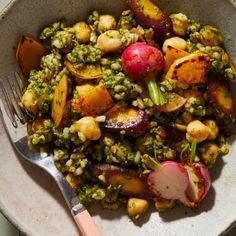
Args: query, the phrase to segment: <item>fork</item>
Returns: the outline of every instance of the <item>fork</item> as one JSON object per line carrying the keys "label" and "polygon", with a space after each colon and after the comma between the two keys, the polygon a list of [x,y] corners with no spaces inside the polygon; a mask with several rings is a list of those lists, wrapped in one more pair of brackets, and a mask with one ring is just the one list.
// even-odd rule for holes
{"label": "fork", "polygon": [[17,153],[24,159],[32,163],[48,172],[53,178],[57,184],[63,196],[80,231],[83,236],[98,236],[102,235],[100,231],[97,227],[88,211],[85,208],[80,202],[79,199],[66,180],[59,170],[55,166],[53,161],[53,157],[52,153],[41,153],[28,147],[27,130],[27,117],[24,111],[20,108],[19,103],[23,93],[24,88],[26,85],[25,81],[23,80],[16,71],[14,77],[9,77],[5,80],[0,80],[0,115],[7,133],[12,144]]}

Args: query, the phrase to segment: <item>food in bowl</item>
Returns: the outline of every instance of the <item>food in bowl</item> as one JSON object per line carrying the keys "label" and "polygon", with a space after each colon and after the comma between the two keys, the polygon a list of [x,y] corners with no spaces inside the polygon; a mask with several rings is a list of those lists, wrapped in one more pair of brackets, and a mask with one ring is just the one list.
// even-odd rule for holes
{"label": "food in bowl", "polygon": [[189,207],[198,207],[201,201],[207,196],[211,183],[208,168],[213,167],[219,157],[228,153],[228,147],[224,138],[235,132],[235,119],[234,106],[229,85],[236,77],[235,68],[223,46],[223,35],[216,27],[208,25],[204,26],[182,13],[166,14],[149,0],[129,0],[128,2],[129,9],[122,12],[118,19],[108,14],[100,14],[96,11],[92,12],[85,21],[80,21],[69,27],[63,22],[56,22],[43,29],[39,37],[40,42],[26,36],[22,37],[17,50],[17,59],[24,75],[28,77],[29,84],[22,97],[21,105],[32,118],[28,125],[29,145],[37,147],[53,147],[55,165],[63,173],[73,189],[77,192],[82,203],[87,205],[98,201],[104,208],[115,209],[126,203],[128,215],[133,219],[138,219],[147,209],[150,203],[154,202],[156,209],[162,211],[173,207],[176,203],[180,202]]}

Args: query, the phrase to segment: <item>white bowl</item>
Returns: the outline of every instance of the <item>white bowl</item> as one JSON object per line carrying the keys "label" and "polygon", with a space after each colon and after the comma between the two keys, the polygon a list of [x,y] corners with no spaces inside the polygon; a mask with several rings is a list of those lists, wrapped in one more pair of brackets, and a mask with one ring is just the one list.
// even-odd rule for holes
{"label": "white bowl", "polygon": [[[111,236],[117,235],[142,236],[160,235],[165,236],[179,235],[183,236],[200,235],[216,236],[224,232],[236,221],[236,159],[234,155],[236,151],[236,144],[231,137],[230,153],[218,162],[211,172],[213,185],[208,196],[197,210],[188,209],[182,206],[178,206],[171,210],[160,214],[153,210],[140,222],[136,223],[129,222],[124,210],[116,211],[103,210],[99,208],[91,208],[94,218],[104,235]],[[0,210],[27,235],[68,236],[78,235],[78,232],[65,205],[60,193],[51,178],[44,172],[36,167],[18,159],[11,146],[1,123],[0,124]],[[42,27],[64,17],[70,22],[74,22],[84,18],[94,9],[104,13],[119,14],[126,6],[123,0],[47,0],[22,0],[13,2],[6,8],[1,16],[0,27],[1,36],[0,41],[1,48],[0,61],[0,77],[6,79],[8,75],[12,76],[18,69],[13,50],[19,35],[23,33],[36,37]],[[216,25],[224,32],[226,48],[230,51],[231,56],[236,60],[236,9],[232,6],[235,1],[217,0],[187,0],[163,1],[159,0],[159,5],[169,12],[182,12],[202,22]]]}

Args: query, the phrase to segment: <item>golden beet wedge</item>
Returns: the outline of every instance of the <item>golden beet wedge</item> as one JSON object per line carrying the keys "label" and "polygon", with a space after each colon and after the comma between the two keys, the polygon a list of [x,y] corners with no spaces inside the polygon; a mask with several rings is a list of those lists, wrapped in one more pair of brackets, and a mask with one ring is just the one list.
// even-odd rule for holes
{"label": "golden beet wedge", "polygon": [[48,52],[47,48],[43,45],[32,38],[27,36],[22,36],[18,45],[16,53],[16,58],[19,64],[19,66],[24,76],[28,76],[31,70],[35,69],[39,69],[40,65],[41,58],[47,54]]}
{"label": "golden beet wedge", "polygon": [[189,85],[203,83],[205,80],[205,75],[209,60],[210,60],[209,56],[207,54],[199,53],[195,53],[188,55],[179,59],[175,60],[169,69],[166,75],[166,79],[174,80],[178,80],[179,82],[184,83]]}
{"label": "golden beet wedge", "polygon": [[232,96],[229,84],[229,82],[223,78],[219,78],[219,76],[211,74],[209,75],[208,84],[208,92],[209,100],[218,111],[223,114],[224,117],[227,118],[235,119],[234,105]]}
{"label": "golden beet wedge", "polygon": [[190,54],[189,53],[183,50],[174,48],[175,47],[169,46],[168,45],[167,49],[164,59],[165,59],[165,63],[164,72],[167,72],[172,64],[173,64],[174,61],[181,58],[186,56]]}
{"label": "golden beet wedge", "polygon": [[51,117],[53,118],[55,125],[55,127],[58,127],[60,124],[62,120],[64,112],[64,108],[65,108],[68,86],[67,76],[65,75],[64,75],[59,82],[54,91],[52,105],[51,113]]}
{"label": "golden beet wedge", "polygon": [[100,84],[96,86],[88,85],[85,88],[85,85],[77,86],[77,90],[79,95],[81,96],[77,99],[73,100],[72,105],[73,108],[80,111],[84,116],[88,115],[95,116],[99,115],[105,112],[113,106],[113,101],[109,93],[106,88],[103,84]]}
{"label": "golden beet wedge", "polygon": [[96,165],[91,167],[92,173],[97,177],[101,176],[99,175],[104,175],[105,182],[103,183],[106,185],[110,185],[113,187],[119,188],[122,194],[126,195],[126,196],[142,198],[149,199],[151,196],[147,184],[146,176],[142,175],[137,171],[124,169],[116,166],[107,164],[102,164],[104,165]]}
{"label": "golden beet wedge", "polygon": [[76,69],[73,65],[73,64],[68,61],[65,61],[65,65],[67,69],[71,74],[79,85],[83,80],[100,79],[102,78],[102,73],[101,66],[99,65],[92,65],[94,64],[86,65],[82,66],[80,69]]}

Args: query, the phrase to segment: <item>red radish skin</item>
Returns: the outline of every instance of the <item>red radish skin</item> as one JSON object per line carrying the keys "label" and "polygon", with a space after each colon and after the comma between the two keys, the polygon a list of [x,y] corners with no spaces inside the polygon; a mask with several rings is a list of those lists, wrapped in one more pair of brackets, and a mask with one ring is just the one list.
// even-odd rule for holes
{"label": "red radish skin", "polygon": [[149,77],[154,78],[163,70],[164,66],[164,58],[162,52],[158,49],[144,43],[135,43],[125,49],[121,57],[122,61],[123,68],[126,74],[132,78],[136,80],[144,80],[144,79]]}
{"label": "red radish skin", "polygon": [[204,185],[205,189],[204,190],[204,194],[201,196],[200,201],[202,201],[206,196],[209,191],[209,190],[211,186],[211,180],[208,169],[207,169],[205,165],[201,163],[197,163],[193,165],[195,166],[195,168],[200,172],[204,180]]}
{"label": "red radish skin", "polygon": [[164,66],[164,58],[162,52],[158,49],[144,43],[134,43],[124,50],[121,57],[123,69],[128,76],[136,80],[141,80],[145,82],[147,86],[151,100],[157,105],[163,105],[167,102],[161,91],[158,85],[155,80],[156,76],[163,70]]}
{"label": "red radish skin", "polygon": [[161,163],[161,167],[157,170],[154,171],[149,174],[148,179],[148,184],[149,188],[152,192],[154,194],[163,198],[168,199],[175,199],[180,201],[183,203],[189,202],[186,196],[186,192],[189,185],[189,179],[187,171],[182,164],[172,161],[166,161]]}

